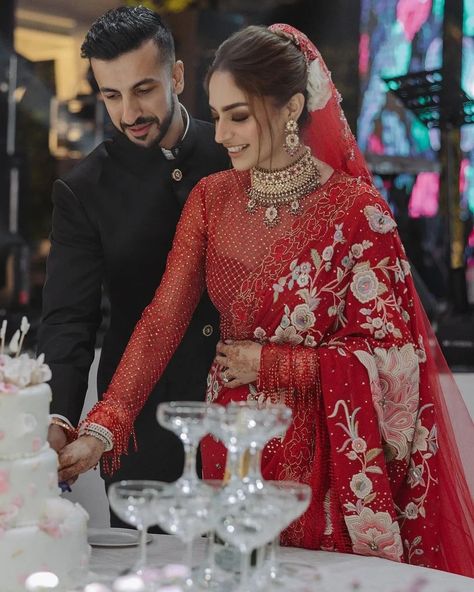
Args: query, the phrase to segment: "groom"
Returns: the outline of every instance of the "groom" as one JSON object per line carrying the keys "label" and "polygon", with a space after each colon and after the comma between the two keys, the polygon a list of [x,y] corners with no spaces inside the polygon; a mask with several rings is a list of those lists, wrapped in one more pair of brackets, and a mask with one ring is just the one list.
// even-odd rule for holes
{"label": "groom", "polygon": [[[82,56],[89,60],[107,110],[117,131],[115,137],[102,143],[69,173],[54,183],[51,251],[48,259],[38,351],[44,352],[53,374],[51,385],[53,396],[51,412],[55,415],[49,433],[49,442],[60,454],[62,476],[70,480],[75,475],[67,475],[68,457],[66,445],[81,416],[98,329],[101,322],[101,298],[103,289],[108,293],[112,318],[103,342],[97,381],[99,397],[106,390],[136,323],[160,282],[181,210],[193,186],[203,177],[228,166],[227,157],[214,141],[212,125],[192,119],[177,98],[184,88],[184,65],[175,59],[173,38],[156,13],[143,7],[122,7],[107,12],[93,24],[82,46]],[[157,403],[171,400],[204,400],[207,372],[215,353],[218,331],[217,314],[206,295],[198,307],[185,337],[136,422],[137,452],[131,442],[129,455],[122,458],[121,469],[105,482],[142,478],[172,482],[180,476],[183,464],[182,445],[175,436],[158,426],[155,416]],[[105,445],[103,436],[98,435],[100,445]],[[112,525],[121,525],[113,516]]]}

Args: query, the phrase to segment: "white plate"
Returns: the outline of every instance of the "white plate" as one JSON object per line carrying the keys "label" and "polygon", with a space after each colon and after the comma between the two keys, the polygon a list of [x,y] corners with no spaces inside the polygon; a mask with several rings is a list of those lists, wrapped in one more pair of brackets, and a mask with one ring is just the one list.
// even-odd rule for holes
{"label": "white plate", "polygon": [[[88,543],[94,547],[127,547],[139,545],[139,532],[133,529],[119,528],[88,528]],[[151,542],[153,538],[149,532],[147,538],[147,543]]]}

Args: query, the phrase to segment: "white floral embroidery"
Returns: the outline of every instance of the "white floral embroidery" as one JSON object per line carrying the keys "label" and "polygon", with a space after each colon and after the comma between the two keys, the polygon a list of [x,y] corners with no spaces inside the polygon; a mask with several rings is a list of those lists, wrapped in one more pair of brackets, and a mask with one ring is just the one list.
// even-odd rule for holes
{"label": "white floral embroidery", "polygon": [[371,493],[373,488],[373,484],[371,480],[367,477],[365,473],[358,473],[352,476],[350,483],[350,488],[358,498],[362,499]]}
{"label": "white floral embroidery", "polygon": [[336,224],[335,227],[336,229],[334,235],[334,242],[337,243],[344,243],[345,241],[342,230],[343,225],[341,224]]}
{"label": "white floral embroidery", "polygon": [[270,338],[270,341],[276,343],[291,343],[289,344],[297,345],[303,342],[303,337],[298,334],[294,326],[291,326],[284,328],[280,326],[275,330],[275,335]]}
{"label": "white floral embroidery", "polygon": [[378,289],[378,279],[374,272],[370,269],[366,269],[356,272],[350,286],[352,292],[358,301],[362,303],[366,303],[369,302],[377,297]]}
{"label": "white floral embroidery", "polygon": [[323,261],[330,261],[332,258],[334,254],[334,250],[332,246],[329,246],[325,247],[322,253],[322,257]]}
{"label": "white floral embroidery", "polygon": [[352,442],[352,449],[357,453],[362,453],[366,451],[367,447],[367,445],[364,439],[360,438],[355,438]]}
{"label": "white floral embroidery", "polygon": [[260,342],[264,342],[266,338],[267,337],[266,332],[263,328],[259,327],[257,327],[254,332],[254,336],[256,340]]}
{"label": "white floral embroidery", "polygon": [[391,231],[397,227],[396,223],[391,216],[387,211],[384,212],[379,204],[375,206],[371,206],[369,205],[364,208],[364,213],[368,221],[370,227],[373,231],[378,233],[385,234]]}
{"label": "white floral embroidery", "polygon": [[359,259],[363,254],[364,249],[362,244],[358,243],[356,243],[351,246],[351,252],[353,256],[357,259]]}
{"label": "white floral embroidery", "polygon": [[403,555],[403,547],[400,535],[400,531],[398,523],[394,521],[388,512],[375,512],[369,508],[363,508],[360,514],[344,517],[352,542],[354,553],[383,557],[391,560],[400,561]]}
{"label": "white floral embroidery", "polygon": [[416,353],[419,359],[420,363],[424,363],[427,360],[425,348],[422,336],[420,335],[418,339],[418,348],[416,351]]}
{"label": "white floral embroidery", "polygon": [[410,265],[408,261],[404,259],[401,259],[400,261],[403,272],[405,276],[407,276],[411,274],[411,269]]}
{"label": "white floral embroidery", "polygon": [[418,509],[417,505],[413,502],[409,502],[406,506],[404,512],[405,517],[411,520],[416,519],[418,515]]}
{"label": "white floral embroidery", "polygon": [[314,326],[315,322],[315,315],[310,310],[307,304],[301,304],[296,306],[290,317],[291,322],[296,329],[301,332],[305,332]]}
{"label": "white floral embroidery", "polygon": [[416,423],[414,437],[412,447],[412,454],[417,451],[426,451],[428,447],[429,430],[421,424],[421,419],[418,419]]}
{"label": "white floral embroidery", "polygon": [[310,279],[309,275],[306,273],[302,273],[297,277],[296,282],[300,287],[304,287],[309,284]]}

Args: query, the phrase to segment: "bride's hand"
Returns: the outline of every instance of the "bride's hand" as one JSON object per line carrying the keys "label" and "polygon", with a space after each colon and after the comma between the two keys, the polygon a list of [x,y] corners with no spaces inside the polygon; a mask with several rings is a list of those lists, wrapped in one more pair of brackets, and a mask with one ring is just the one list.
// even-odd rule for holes
{"label": "bride's hand", "polygon": [[105,446],[98,438],[88,435],[83,435],[73,442],[63,448],[59,454],[59,480],[69,482],[82,473],[97,465],[105,450]]}
{"label": "bride's hand", "polygon": [[219,342],[217,346],[217,352],[215,360],[222,368],[221,377],[227,388],[234,388],[243,385],[252,383],[257,381],[262,345],[249,340],[237,341],[226,340],[225,342]]}

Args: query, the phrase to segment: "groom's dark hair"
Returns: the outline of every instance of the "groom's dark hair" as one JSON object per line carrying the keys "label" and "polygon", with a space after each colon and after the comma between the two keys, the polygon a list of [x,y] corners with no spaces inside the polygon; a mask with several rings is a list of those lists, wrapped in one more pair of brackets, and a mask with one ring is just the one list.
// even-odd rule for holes
{"label": "groom's dark hair", "polygon": [[102,60],[112,60],[130,51],[137,49],[144,43],[150,40],[154,41],[159,51],[160,58],[163,63],[173,63],[175,59],[175,49],[172,34],[157,13],[143,6],[134,7],[119,7],[108,11],[95,21],[88,32],[81,47],[81,57],[89,59],[94,58]]}

